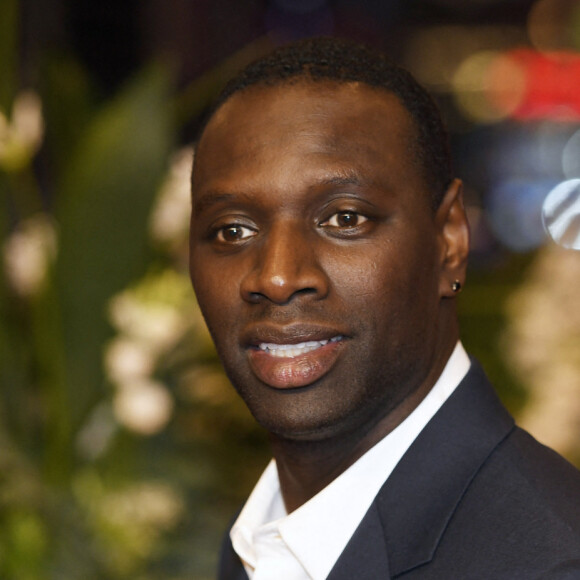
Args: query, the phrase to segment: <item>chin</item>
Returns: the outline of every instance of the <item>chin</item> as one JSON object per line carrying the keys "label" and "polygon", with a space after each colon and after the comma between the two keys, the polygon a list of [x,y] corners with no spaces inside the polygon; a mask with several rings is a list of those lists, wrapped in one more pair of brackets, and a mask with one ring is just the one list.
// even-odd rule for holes
{"label": "chin", "polygon": [[[256,421],[274,437],[283,440],[297,442],[319,442],[351,438],[356,439],[356,433],[360,431],[367,431],[369,425],[375,423],[370,415],[368,408],[363,409],[346,406],[341,409],[317,408],[311,405],[286,405],[283,409],[279,409],[277,413],[273,412],[272,406],[266,409],[250,409]],[[375,409],[383,407],[378,405]]]}
{"label": "chin", "polygon": [[[251,412],[258,424],[275,437],[282,439],[300,441],[312,441],[326,439],[341,431],[341,425],[346,421],[342,418],[329,415],[328,410],[317,413],[310,405],[298,405],[290,403],[286,400],[282,400],[280,405],[269,404],[261,400],[260,405],[256,406],[252,403],[260,399],[249,399],[242,395]],[[282,394],[283,399],[288,399],[287,395]]]}

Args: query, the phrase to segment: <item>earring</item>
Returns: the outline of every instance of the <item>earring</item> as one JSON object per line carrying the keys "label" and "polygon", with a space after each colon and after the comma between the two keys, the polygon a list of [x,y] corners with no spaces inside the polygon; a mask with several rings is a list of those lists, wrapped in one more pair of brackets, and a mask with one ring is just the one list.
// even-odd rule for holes
{"label": "earring", "polygon": [[455,280],[451,285],[451,288],[454,293],[458,293],[461,291],[462,287],[462,286],[459,280]]}

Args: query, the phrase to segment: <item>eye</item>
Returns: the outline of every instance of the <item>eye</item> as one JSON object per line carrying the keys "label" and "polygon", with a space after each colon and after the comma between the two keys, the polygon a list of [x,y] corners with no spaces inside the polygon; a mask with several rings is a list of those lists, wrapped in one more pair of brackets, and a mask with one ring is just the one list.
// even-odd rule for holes
{"label": "eye", "polygon": [[216,232],[215,236],[218,241],[225,243],[234,243],[243,241],[256,235],[256,231],[248,227],[237,224],[229,224],[219,228]]}
{"label": "eye", "polygon": [[351,211],[342,211],[334,214],[327,220],[319,225],[323,226],[344,229],[354,228],[369,220],[366,217],[358,213]]}

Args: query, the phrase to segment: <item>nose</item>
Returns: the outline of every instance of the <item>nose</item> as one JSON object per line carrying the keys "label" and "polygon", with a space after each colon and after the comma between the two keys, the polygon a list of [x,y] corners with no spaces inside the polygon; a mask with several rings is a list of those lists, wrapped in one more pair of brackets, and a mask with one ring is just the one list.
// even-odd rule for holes
{"label": "nose", "polygon": [[315,299],[323,298],[328,293],[329,283],[327,276],[317,259],[315,250],[313,246],[314,240],[300,230],[299,225],[289,222],[278,224],[272,228],[256,246],[253,267],[243,279],[240,288],[243,299],[252,303],[258,303],[266,300],[281,305],[286,304],[301,296],[309,296]]}

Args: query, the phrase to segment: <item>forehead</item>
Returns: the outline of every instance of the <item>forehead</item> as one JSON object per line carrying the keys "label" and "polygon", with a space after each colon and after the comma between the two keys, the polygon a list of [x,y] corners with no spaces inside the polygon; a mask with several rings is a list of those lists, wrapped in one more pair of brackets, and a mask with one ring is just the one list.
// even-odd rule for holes
{"label": "forehead", "polygon": [[273,86],[255,86],[236,93],[219,108],[209,122],[198,145],[193,177],[194,194],[199,183],[217,179],[233,172],[242,172],[248,180],[254,168],[262,178],[265,172],[273,174],[284,169],[301,174],[315,166],[319,172],[340,173],[342,167],[344,171],[356,171],[371,179],[389,173],[409,182],[416,188],[423,189],[422,178],[413,161],[412,147],[415,135],[415,127],[410,115],[396,96],[383,89],[376,89],[361,83],[341,83],[330,81],[300,81]]}

